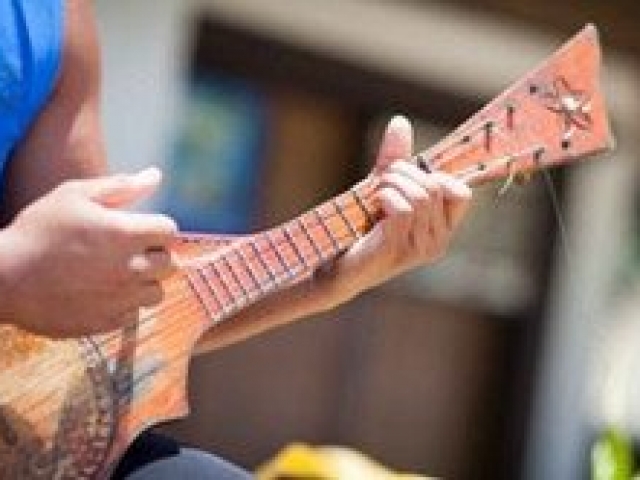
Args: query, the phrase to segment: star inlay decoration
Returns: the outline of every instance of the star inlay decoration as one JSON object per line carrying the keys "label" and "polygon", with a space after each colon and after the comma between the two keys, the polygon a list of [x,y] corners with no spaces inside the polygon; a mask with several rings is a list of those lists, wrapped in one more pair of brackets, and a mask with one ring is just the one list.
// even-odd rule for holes
{"label": "star inlay decoration", "polygon": [[544,91],[541,96],[546,102],[546,108],[560,116],[563,124],[563,140],[567,140],[571,138],[577,130],[588,130],[591,128],[593,121],[591,114],[591,100],[585,91],[572,88],[564,77],[557,77],[553,82],[551,90]]}

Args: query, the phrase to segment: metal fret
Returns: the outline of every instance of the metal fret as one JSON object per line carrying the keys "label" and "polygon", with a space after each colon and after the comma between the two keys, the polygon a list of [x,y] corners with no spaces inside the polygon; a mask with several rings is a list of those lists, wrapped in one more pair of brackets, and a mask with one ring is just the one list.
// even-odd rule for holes
{"label": "metal fret", "polygon": [[228,284],[225,282],[224,277],[217,267],[215,262],[211,262],[208,266],[218,278],[220,282],[228,297],[230,298],[231,302],[235,303],[236,299],[232,292],[232,291]]}
{"label": "metal fret", "polygon": [[327,226],[324,221],[324,220],[317,209],[313,209],[312,211],[315,215],[319,223],[324,230],[327,235],[334,246],[336,252],[340,252],[341,248],[338,241]]}
{"label": "metal fret", "polygon": [[323,253],[311,235],[304,223],[301,217],[297,217],[295,220],[299,226],[299,227],[303,233],[307,238],[312,247],[315,251],[317,255],[321,262],[324,262],[325,260]]}
{"label": "metal fret", "polygon": [[365,202],[355,188],[350,190],[350,191],[356,203],[365,215],[368,225],[373,225],[376,221],[374,217],[367,206]]}
{"label": "metal fret", "polygon": [[299,249],[294,239],[290,233],[287,229],[287,225],[282,226],[282,231],[285,237],[291,246],[294,252],[298,258],[300,262],[305,268],[309,268],[305,258],[302,253]]}
{"label": "metal fret", "polygon": [[221,261],[225,264],[234,280],[239,286],[243,296],[245,299],[249,299],[250,293],[244,286],[241,281],[241,280],[234,270],[232,265],[229,261],[226,256],[222,255],[220,257]]}
{"label": "metal fret", "polygon": [[[207,315],[211,318],[215,317],[215,312],[212,311],[208,304],[205,300],[204,296],[198,287],[196,287],[195,282],[191,276],[192,275],[187,274],[187,279],[191,288],[191,289],[202,306],[207,312]],[[214,295],[214,298],[217,302],[218,300]],[[195,270],[200,273],[198,269]]]}
{"label": "metal fret", "polygon": [[274,284],[278,283],[277,282],[277,277],[276,272],[272,271],[268,263],[263,259],[262,255],[253,241],[250,241],[249,244],[258,260],[261,264],[263,268],[267,273]]}
{"label": "metal fret", "polygon": [[224,309],[224,305],[222,301],[218,296],[217,293],[211,284],[209,279],[202,270],[201,268],[196,268],[197,273],[211,293],[212,297],[222,310]]}
{"label": "metal fret", "polygon": [[249,275],[259,291],[262,291],[263,284],[259,280],[251,267],[251,263],[243,251],[240,244],[237,249],[234,250],[239,258],[240,262]]}
{"label": "metal fret", "polygon": [[294,276],[291,270],[286,261],[278,249],[276,245],[269,234],[269,232],[264,232],[263,236],[265,237],[269,245],[273,250],[276,257],[283,267],[285,272],[288,277]]}
{"label": "metal fret", "polygon": [[352,234],[356,239],[361,235],[348,218],[345,213],[343,209],[340,205],[337,198],[332,200],[332,203],[337,212]]}
{"label": "metal fret", "polygon": [[[189,272],[187,272],[186,278],[191,289],[198,300],[210,318],[214,318],[218,312],[213,311],[206,300],[205,297],[196,284],[196,281],[194,280]],[[214,300],[219,304],[221,309],[223,309],[223,307],[219,300],[212,291]],[[202,276],[200,269],[196,268],[196,273]],[[207,286],[211,291],[211,289],[207,284]]]}

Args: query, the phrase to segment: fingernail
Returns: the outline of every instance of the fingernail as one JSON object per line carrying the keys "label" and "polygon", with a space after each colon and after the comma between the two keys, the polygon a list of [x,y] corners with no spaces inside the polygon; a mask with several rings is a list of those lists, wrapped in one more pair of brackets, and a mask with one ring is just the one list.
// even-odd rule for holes
{"label": "fingernail", "polygon": [[471,188],[467,185],[461,182],[456,180],[453,184],[455,189],[455,193],[461,197],[467,198],[471,198],[472,194],[472,192]]}
{"label": "fingernail", "polygon": [[388,124],[388,128],[396,130],[397,129],[406,129],[411,127],[410,121],[404,116],[397,114],[399,115],[394,115],[391,119]]}
{"label": "fingernail", "polygon": [[155,166],[151,166],[144,169],[135,174],[134,175],[135,180],[144,183],[154,183],[160,180],[162,175],[160,169]]}

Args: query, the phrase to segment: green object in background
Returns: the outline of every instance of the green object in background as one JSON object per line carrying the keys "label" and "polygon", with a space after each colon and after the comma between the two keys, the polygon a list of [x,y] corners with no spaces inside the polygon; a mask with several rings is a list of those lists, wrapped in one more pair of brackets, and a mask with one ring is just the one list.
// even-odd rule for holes
{"label": "green object in background", "polygon": [[593,446],[591,453],[591,480],[631,480],[638,477],[633,476],[634,465],[632,447],[628,438],[618,430],[614,429],[609,429],[599,438]]}

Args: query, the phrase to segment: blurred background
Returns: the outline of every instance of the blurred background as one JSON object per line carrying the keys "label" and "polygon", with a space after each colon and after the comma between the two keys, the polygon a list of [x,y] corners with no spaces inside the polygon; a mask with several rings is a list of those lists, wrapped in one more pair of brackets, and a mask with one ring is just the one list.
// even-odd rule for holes
{"label": "blurred background", "polygon": [[194,360],[190,380],[191,416],[163,428],[185,441],[211,450],[251,469],[292,441],[352,446],[394,468],[454,479],[588,479],[595,444],[612,433],[629,450],[640,436],[640,212],[638,173],[640,150],[640,5],[634,0],[519,0],[395,0],[303,0],[283,2],[204,0],[96,0],[103,44],[105,120],[112,170],[130,171],[149,164],[162,165],[167,179],[152,208],[172,213],[186,231],[246,232],[275,225],[336,194],[367,175],[383,125],[396,112],[409,116],[417,125],[417,148],[426,148],[531,69],[589,21],[599,26],[604,52],[603,80],[617,143],[616,152],[553,172],[563,220],[559,222],[543,176],[498,197],[498,185],[476,190],[473,209],[449,256],[436,266],[415,272],[366,294],[344,307]]}

